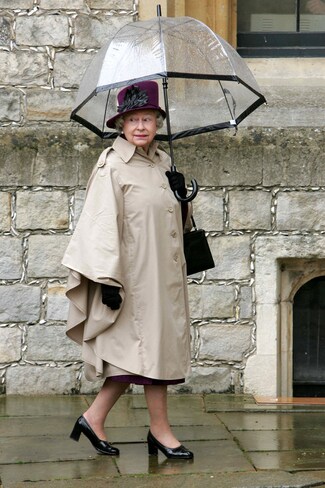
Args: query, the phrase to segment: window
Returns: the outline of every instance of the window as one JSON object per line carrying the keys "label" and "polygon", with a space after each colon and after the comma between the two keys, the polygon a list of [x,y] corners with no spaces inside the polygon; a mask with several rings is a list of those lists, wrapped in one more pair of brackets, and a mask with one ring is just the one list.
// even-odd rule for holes
{"label": "window", "polygon": [[305,56],[309,57],[325,55],[325,0],[238,0],[237,5],[238,12],[237,47],[239,54],[245,57]]}

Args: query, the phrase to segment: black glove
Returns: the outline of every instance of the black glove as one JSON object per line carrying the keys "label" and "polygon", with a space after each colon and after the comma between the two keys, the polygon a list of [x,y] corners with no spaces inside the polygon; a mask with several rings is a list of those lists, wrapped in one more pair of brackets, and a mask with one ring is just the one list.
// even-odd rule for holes
{"label": "black glove", "polygon": [[101,284],[102,298],[102,303],[106,305],[112,309],[112,310],[116,310],[120,308],[120,305],[122,301],[122,299],[119,293],[120,288],[116,286]]}
{"label": "black glove", "polygon": [[173,192],[177,191],[178,193],[181,197],[185,197],[187,193],[187,189],[185,185],[185,179],[183,174],[179,172],[175,171],[167,171],[166,173],[167,179],[168,177],[170,187]]}

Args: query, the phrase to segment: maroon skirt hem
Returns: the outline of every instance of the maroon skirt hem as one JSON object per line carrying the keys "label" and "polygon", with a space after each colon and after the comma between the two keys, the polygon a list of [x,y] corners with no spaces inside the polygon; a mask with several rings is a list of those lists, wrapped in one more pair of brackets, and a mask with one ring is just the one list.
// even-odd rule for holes
{"label": "maroon skirt hem", "polygon": [[110,380],[116,382],[127,383],[131,383],[139,385],[171,385],[183,383],[186,382],[184,378],[180,379],[170,380],[166,380],[154,379],[136,375],[115,375],[117,376],[113,376],[109,377]]}

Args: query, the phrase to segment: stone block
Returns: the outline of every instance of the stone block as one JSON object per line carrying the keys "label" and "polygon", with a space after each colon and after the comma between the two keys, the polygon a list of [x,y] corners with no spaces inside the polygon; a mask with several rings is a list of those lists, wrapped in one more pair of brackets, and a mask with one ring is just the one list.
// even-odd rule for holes
{"label": "stone block", "polygon": [[58,186],[67,187],[79,185],[86,185],[92,170],[103,148],[103,142],[88,130],[72,129],[68,131],[59,128],[47,129],[43,128],[39,131],[29,128],[21,128],[13,130],[3,129],[0,141],[0,186]]}
{"label": "stone block", "polygon": [[58,366],[54,367],[50,365],[45,364],[43,365],[19,365],[8,368],[6,375],[6,393],[9,395],[13,394],[24,395],[40,395],[63,394],[71,394],[75,392],[76,374],[76,368],[74,367],[67,368]]}
{"label": "stone block", "polygon": [[7,46],[7,48],[10,44],[11,34],[11,25],[10,18],[5,16],[0,15],[0,46]]}
{"label": "stone block", "polygon": [[189,178],[195,177],[201,187],[242,185],[247,186],[261,185],[263,178],[263,157],[264,143],[261,143],[261,138],[265,135],[260,132],[252,130],[248,131],[242,130],[234,138],[232,132],[224,131],[226,132],[219,131],[216,133],[205,134],[184,140],[175,141],[174,148],[176,164],[179,171],[181,170]]}
{"label": "stone block", "polygon": [[90,177],[92,170],[98,159],[103,148],[99,149],[97,146],[92,149],[91,147],[87,152],[81,151],[79,155],[79,185],[86,186]]}
{"label": "stone block", "polygon": [[291,129],[283,129],[263,131],[263,158],[264,162],[263,177],[263,183],[266,187],[275,185],[296,187],[325,185],[325,171],[324,132],[323,128],[312,129],[308,128],[302,129],[293,128]]}
{"label": "stone block", "polygon": [[59,186],[68,187],[77,184],[78,180],[79,152],[74,150],[72,133],[69,141],[69,135],[57,134],[50,134],[46,133],[40,137],[37,143],[38,150],[33,170],[33,182],[35,185],[50,186]]}
{"label": "stone block", "polygon": [[38,229],[48,230],[49,229],[68,229],[69,224],[68,213],[68,194],[62,191],[18,191],[16,205],[17,217],[16,222],[17,228],[22,230],[29,229],[33,230]]}
{"label": "stone block", "polygon": [[[319,127],[323,125],[321,117],[323,111],[325,107],[325,90],[324,86],[313,86],[310,84],[304,84],[292,86],[277,86],[263,87],[263,93],[267,100],[267,104],[260,107],[241,123],[240,127],[287,127],[309,127]],[[312,81],[317,77],[313,76]],[[320,85],[325,85],[322,81]]]}
{"label": "stone block", "polygon": [[23,252],[21,239],[13,237],[8,236],[0,237],[0,247],[1,251],[0,262],[0,279],[7,279],[9,280],[20,279],[22,272],[22,258]]}
{"label": "stone block", "polygon": [[25,137],[18,132],[13,133],[9,133],[2,129],[2,136],[0,140],[0,186],[10,186],[8,185],[21,186],[25,185],[29,186],[33,184],[33,175],[35,158],[37,153],[36,137],[31,135]]}
{"label": "stone block", "polygon": [[277,197],[277,211],[276,215],[277,221],[277,230],[314,230],[319,231],[325,229],[325,222],[319,217],[325,213],[325,191],[298,191],[296,192],[280,192]]}
{"label": "stone block", "polygon": [[174,151],[178,169],[183,171],[188,177],[195,177],[201,186],[230,186],[235,185],[250,186],[263,185],[267,187],[276,185],[283,186],[292,186],[325,185],[325,170],[324,131],[323,127],[311,128],[247,128],[243,127],[234,138],[231,132],[225,131],[197,136],[190,141],[189,139],[174,141]]}
{"label": "stone block", "polygon": [[40,315],[41,287],[16,284],[16,285],[0,286],[0,322],[34,322],[39,320]]}
{"label": "stone block", "polygon": [[0,61],[1,83],[5,85],[47,85],[48,81],[48,62],[47,55],[42,53],[36,52],[16,51],[10,52],[4,51],[0,51]]}
{"label": "stone block", "polygon": [[244,372],[244,393],[253,395],[256,394],[261,396],[272,397],[277,396],[277,378],[279,373],[278,370],[278,359],[276,355],[253,355],[248,358]]}
{"label": "stone block", "polygon": [[112,38],[117,31],[132,20],[129,16],[110,16],[106,18],[96,18],[83,15],[78,15],[75,21],[75,48],[79,49],[94,48],[99,48],[101,47]]}
{"label": "stone block", "polygon": [[248,286],[241,286],[240,291],[240,318],[243,319],[247,319],[252,318],[253,311],[252,308],[252,288]]}
{"label": "stone block", "polygon": [[[325,67],[321,59],[312,57],[308,58],[303,57],[299,60],[299,64],[297,68],[297,58],[253,58],[247,59],[247,64],[260,83],[265,87],[269,86],[272,87],[277,86],[282,88],[286,86],[295,88],[299,92],[299,88],[306,85],[305,80],[311,79],[308,86],[322,86],[322,82],[325,77]],[[310,79],[310,74],[312,71],[315,75]],[[304,103],[301,99],[299,103]]]}
{"label": "stone block", "polygon": [[224,223],[223,220],[223,195],[222,191],[207,191],[209,192],[200,191],[195,199],[193,203],[193,214],[197,227],[205,229],[207,231],[222,231]]}
{"label": "stone block", "polygon": [[54,83],[55,87],[75,88],[79,87],[79,85],[87,68],[95,55],[95,53],[85,53],[64,51],[56,53],[54,64]]}
{"label": "stone block", "polygon": [[16,18],[16,42],[18,46],[22,45],[29,46],[45,46],[45,45],[57,47],[68,47],[70,42],[69,33],[69,25],[68,16],[60,15],[21,16]]}
{"label": "stone block", "polygon": [[57,277],[67,277],[67,270],[61,263],[64,253],[69,241],[70,236],[56,234],[58,235],[32,235],[29,239],[29,253],[28,276],[31,277],[46,277],[50,278]]}
{"label": "stone block", "polygon": [[229,193],[229,224],[230,230],[237,230],[241,229],[252,230],[270,230],[271,226],[271,201],[272,197],[271,192],[256,190],[231,190]]}
{"label": "stone block", "polygon": [[80,347],[66,336],[65,331],[66,330],[65,326],[43,326],[33,326],[29,327],[27,342],[26,360],[31,361],[49,361],[53,360],[58,361],[77,361],[80,356]]}
{"label": "stone block", "polygon": [[231,384],[231,372],[229,367],[204,367],[194,366],[188,380],[184,384],[180,386],[181,390],[185,389],[194,394],[213,393],[220,393],[229,391]]}
{"label": "stone block", "polygon": [[69,302],[66,296],[65,297],[66,286],[57,283],[53,283],[48,285],[48,291],[47,314],[47,319],[52,321],[62,321],[67,320],[68,312]]}
{"label": "stone block", "polygon": [[215,268],[207,271],[207,277],[217,279],[248,279],[250,276],[250,238],[247,236],[220,236],[218,237],[210,238],[209,243],[215,262]]}
{"label": "stone block", "polygon": [[291,235],[259,236],[256,240],[255,252],[256,256],[255,290],[257,303],[262,304],[262,303],[269,304],[279,303],[280,299],[281,277],[280,265],[282,260],[289,258],[302,259],[325,259],[325,240],[324,235],[304,235]]}
{"label": "stone block", "polygon": [[69,121],[75,97],[74,93],[70,92],[49,90],[29,90],[27,93],[27,97],[26,116],[28,120],[35,121],[65,121],[65,122]]}
{"label": "stone block", "polygon": [[33,0],[0,0],[0,9],[31,9],[33,6]]}
{"label": "stone block", "polygon": [[133,5],[134,1],[132,0],[88,0],[88,4],[91,9],[103,9],[107,10],[114,9],[118,9],[133,10]]}
{"label": "stone block", "polygon": [[234,317],[235,309],[235,294],[232,286],[213,284],[206,284],[202,285],[190,284],[188,288],[189,295],[190,313],[192,319],[205,318],[229,318]]}
{"label": "stone block", "polygon": [[[268,240],[270,239],[267,237],[262,236],[257,238],[255,252],[256,250],[255,265],[256,274],[255,285],[256,303],[278,303],[280,299],[279,264],[277,259],[282,257],[281,251],[279,251],[279,257],[273,254],[274,245],[278,242],[278,238]],[[282,243],[285,244],[283,240],[281,239]]]}
{"label": "stone block", "polygon": [[[89,381],[85,378],[84,374],[82,374],[81,381],[80,394],[96,395],[100,390],[103,385],[104,380],[90,381]],[[143,391],[143,386],[142,388],[142,393]]]}
{"label": "stone block", "polygon": [[4,192],[0,192],[0,231],[6,231],[10,230],[11,222],[11,197],[10,193]]}
{"label": "stone block", "polygon": [[1,364],[10,363],[15,361],[19,361],[21,357],[21,349],[22,331],[17,327],[0,327],[0,352]]}
{"label": "stone block", "polygon": [[[319,186],[325,186],[325,167],[324,144],[321,139],[318,140],[319,146],[316,148],[314,148],[313,153],[315,157],[312,174],[311,175],[311,181],[312,185]],[[323,140],[324,142],[324,137],[325,131],[322,131]],[[318,128],[319,133],[320,132]]]}
{"label": "stone block", "polygon": [[280,329],[279,320],[279,304],[258,304],[256,307],[256,315],[257,319],[256,328],[256,350],[259,355],[274,353],[276,356],[280,342],[281,344],[281,350],[284,346],[283,341],[278,341],[278,337]]}
{"label": "stone block", "polygon": [[71,10],[78,9],[83,9],[85,4],[84,0],[55,0],[55,2],[52,1],[54,0],[40,0],[40,8],[43,9],[53,9],[53,8],[62,10],[65,9]]}
{"label": "stone block", "polygon": [[85,195],[85,190],[77,190],[75,193],[74,212],[73,224],[75,229],[75,227],[80,217],[81,212],[84,205]]}
{"label": "stone block", "polygon": [[19,122],[21,117],[21,112],[20,108],[21,104],[22,93],[18,90],[0,89],[0,122],[4,123],[13,122]]}
{"label": "stone block", "polygon": [[246,352],[250,349],[252,341],[251,336],[251,327],[246,325],[225,325],[221,324],[219,325],[211,325],[201,326],[199,331],[200,335],[201,344],[199,356],[199,360],[207,359],[211,360],[236,361],[242,361]]}

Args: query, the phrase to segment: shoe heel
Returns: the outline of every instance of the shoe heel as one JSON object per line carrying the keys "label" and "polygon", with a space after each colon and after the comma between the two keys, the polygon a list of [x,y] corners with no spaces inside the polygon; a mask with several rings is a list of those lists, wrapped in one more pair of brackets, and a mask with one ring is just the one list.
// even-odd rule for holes
{"label": "shoe heel", "polygon": [[149,439],[148,441],[148,454],[151,455],[158,455],[158,449]]}
{"label": "shoe heel", "polygon": [[73,429],[70,435],[70,438],[78,442],[80,438],[81,432],[82,432],[81,427],[79,423],[79,419],[78,419],[75,424]]}

